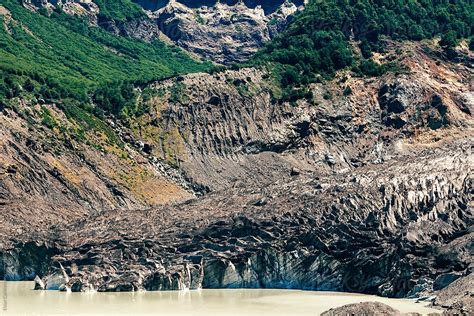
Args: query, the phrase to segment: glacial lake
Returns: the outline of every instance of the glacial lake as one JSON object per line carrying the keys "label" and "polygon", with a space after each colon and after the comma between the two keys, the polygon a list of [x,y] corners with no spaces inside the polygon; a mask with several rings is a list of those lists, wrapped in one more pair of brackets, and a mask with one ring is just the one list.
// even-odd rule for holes
{"label": "glacial lake", "polygon": [[403,312],[417,312],[422,314],[435,313],[440,313],[439,310],[425,307],[425,303],[416,303],[412,300],[404,299],[390,299],[366,295],[290,290],[226,290],[207,290],[172,292],[101,293],[71,293],[32,291],[34,284],[30,282],[0,282],[0,315],[171,315],[196,315],[201,316],[224,315],[317,315],[329,309],[347,304],[371,301],[378,301],[389,305]]}

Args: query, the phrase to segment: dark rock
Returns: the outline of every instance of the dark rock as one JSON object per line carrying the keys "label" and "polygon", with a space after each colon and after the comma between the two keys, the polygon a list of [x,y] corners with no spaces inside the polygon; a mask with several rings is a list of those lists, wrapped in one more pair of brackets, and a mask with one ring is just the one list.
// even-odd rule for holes
{"label": "dark rock", "polygon": [[18,171],[18,167],[14,165],[10,165],[6,168],[8,169],[6,170],[8,174],[12,174],[12,175],[17,173]]}
{"label": "dark rock", "polygon": [[218,105],[222,102],[221,101],[219,97],[217,96],[212,96],[207,103],[213,105],[217,106]]}
{"label": "dark rock", "polygon": [[333,166],[336,164],[336,160],[332,155],[328,154],[325,155],[325,160],[328,165]]}
{"label": "dark rock", "polygon": [[[100,291],[161,290],[208,287],[276,287],[359,292],[398,297],[416,294],[429,288],[425,286],[433,281],[430,276],[442,273],[446,266],[467,267],[470,260],[466,253],[469,237],[463,227],[473,222],[472,214],[463,206],[470,193],[470,183],[464,180],[468,171],[466,154],[461,150],[457,160],[452,160],[450,151],[430,153],[412,161],[393,160],[390,165],[372,165],[351,171],[350,176],[333,174],[318,176],[317,183],[324,183],[324,190],[314,190],[316,180],[307,174],[261,187],[237,187],[226,190],[224,195],[214,193],[186,203],[162,207],[156,210],[128,211],[116,210],[102,213],[87,220],[72,222],[57,238],[74,240],[78,246],[68,250],[67,255],[53,257],[51,266],[63,266],[66,274],[80,280],[74,289],[82,291],[91,287]],[[67,288],[68,284],[65,277],[55,275],[51,284],[55,288]],[[123,267],[128,273],[120,275],[108,267],[111,263]],[[113,230],[98,227],[98,222],[113,226]],[[93,283],[88,282],[97,273],[103,275]],[[440,213],[434,218],[426,214]],[[110,238],[110,234],[116,234],[116,238]]]}
{"label": "dark rock", "polygon": [[153,152],[153,146],[151,144],[145,143],[144,143],[143,147],[143,151],[147,154],[152,154]]}
{"label": "dark rock", "polygon": [[438,276],[434,281],[433,286],[433,290],[437,291],[442,289],[446,287],[456,280],[461,277],[461,274],[457,273],[446,273]]}
{"label": "dark rock", "polygon": [[299,176],[301,173],[301,171],[297,168],[292,168],[290,172],[290,176]]}
{"label": "dark rock", "polygon": [[267,204],[268,202],[266,198],[262,198],[252,204],[255,206],[263,206]]}
{"label": "dark rock", "polygon": [[34,280],[35,284],[34,286],[34,290],[45,290],[46,288],[44,283],[42,279],[38,276],[36,276]]}

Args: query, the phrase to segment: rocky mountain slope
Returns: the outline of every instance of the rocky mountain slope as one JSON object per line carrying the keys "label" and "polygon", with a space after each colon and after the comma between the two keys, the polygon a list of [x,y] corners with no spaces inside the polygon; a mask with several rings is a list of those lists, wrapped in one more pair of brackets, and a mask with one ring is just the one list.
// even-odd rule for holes
{"label": "rocky mountain slope", "polygon": [[[470,67],[437,61],[427,55],[425,48],[412,43],[404,47],[409,53],[397,56],[400,47],[395,43],[381,59],[395,59],[411,68],[408,72],[396,75],[390,73],[378,78],[359,78],[345,72],[331,82],[311,85],[312,98],[276,104],[272,97],[278,88],[270,74],[254,69],[221,72],[216,74],[194,74],[160,82],[150,85],[158,93],[150,102],[150,111],[131,122],[135,129],[141,130],[142,140],[150,144],[156,154],[162,153],[163,142],[154,136],[162,125],[168,132],[176,131],[174,156],[180,167],[197,182],[215,190],[239,182],[261,183],[265,178],[275,180],[292,168],[327,171],[348,170],[374,163],[382,163],[396,155],[399,141],[409,138],[412,142],[442,139],[447,127],[455,135],[472,128],[471,116],[473,111],[472,94],[466,85],[472,73]],[[344,93],[348,88],[352,91],[348,96]]]}
{"label": "rocky mountain slope", "polygon": [[148,41],[166,38],[188,51],[206,59],[223,64],[245,61],[280,31],[284,29],[293,14],[302,8],[303,2],[279,1],[275,2],[261,1],[223,1],[219,2],[215,1],[134,1],[147,12],[147,16],[134,13],[124,17],[108,14],[112,5],[107,1],[100,1],[96,3],[92,0],[78,1],[39,1],[23,0],[24,6],[32,10],[37,10],[41,8],[52,10],[59,8],[68,14],[86,18],[91,25],[99,26],[111,32]]}
{"label": "rocky mountain slope", "polygon": [[[183,4],[190,8],[212,7],[219,3],[224,4],[231,6],[238,5],[239,3],[244,4],[249,8],[253,9],[257,7],[261,7],[265,12],[267,14],[273,13],[279,9],[286,2],[290,3],[294,3],[296,6],[300,6],[304,4],[304,0],[292,0],[288,1],[282,0],[242,0],[244,1],[236,0],[199,0],[195,1],[189,0],[176,0],[175,2]],[[174,1],[169,0],[161,0],[157,1],[143,0],[134,0],[134,2],[140,5],[146,10],[155,11],[164,7]]]}
{"label": "rocky mountain slope", "polygon": [[472,258],[468,250],[473,237],[468,228],[472,225],[472,179],[467,170],[470,165],[469,143],[455,144],[458,154],[453,157],[449,150],[419,151],[383,166],[383,174],[377,165],[334,176],[305,174],[258,188],[246,187],[229,189],[211,194],[199,200],[176,206],[137,212],[106,212],[66,227],[60,232],[61,240],[70,240],[72,244],[62,254],[52,258],[51,267],[63,267],[68,281],[63,280],[63,272],[59,270],[46,278],[46,287],[52,289],[71,285],[75,290],[92,289],[107,291],[148,289],[153,290],[237,287],[296,288],[363,292],[398,297],[414,294],[431,286],[435,279],[446,272],[444,268],[447,260],[460,276],[466,273]]}
{"label": "rocky mountain slope", "polygon": [[190,8],[172,0],[168,5],[148,15],[155,20],[163,33],[178,45],[186,50],[208,59],[224,64],[245,61],[274,36],[285,27],[289,19],[298,9],[294,4],[286,2],[275,12],[267,15],[262,7],[248,8],[243,2],[233,5],[218,3],[210,7]]}
{"label": "rocky mountain slope", "polygon": [[[59,10],[40,9],[51,2],[22,2],[28,10],[11,1],[0,9],[5,34],[0,34],[2,56],[15,61],[12,68],[3,60],[0,111],[0,279],[22,280],[35,278],[37,289],[83,291],[167,290],[233,287],[296,288],[362,292],[394,297],[417,297],[456,313],[472,313],[473,211],[473,138],[474,134],[473,53],[465,39],[429,38],[422,41],[390,39],[387,34],[376,41],[365,33],[320,30],[307,32],[303,21],[322,18],[332,21],[332,7],[309,7],[310,16],[300,15],[288,31],[293,37],[279,37],[248,63],[254,66],[214,69],[193,60],[174,47],[129,38],[145,38],[137,20],[178,31],[175,43],[223,63],[244,59],[270,37],[270,14],[284,14],[277,9],[272,13],[234,3],[194,8],[173,1],[145,14],[130,2],[119,10],[106,1],[94,1],[100,13],[86,16],[89,25]],[[55,25],[55,38],[68,38],[69,46],[60,46],[46,30]],[[60,3],[80,7],[90,13],[95,4],[78,2]],[[241,49],[219,50],[219,43],[228,40]],[[234,36],[243,25],[252,29],[241,36]],[[25,61],[36,53],[41,63]],[[91,24],[111,26],[108,32]],[[69,45],[80,58],[71,58]]]}
{"label": "rocky mountain slope", "polygon": [[[107,150],[102,157],[89,151],[81,158],[90,166],[79,173],[78,162],[64,152],[53,159],[49,153],[34,148],[44,148],[45,141],[23,136],[20,128],[3,148],[20,148],[12,157],[17,161],[4,171],[4,189],[7,193],[2,226],[5,230],[2,278],[23,279],[38,273],[45,278],[36,280],[39,288],[81,291],[90,290],[109,291],[236,287],[273,287],[352,291],[399,297],[424,295],[443,288],[457,278],[469,277],[472,267],[472,177],[473,97],[469,82],[473,70],[467,66],[437,59],[428,42],[404,47],[409,53],[395,57],[410,69],[402,74],[388,73],[377,79],[354,77],[342,71],[332,82],[312,85],[313,99],[275,105],[270,98],[275,88],[270,75],[252,68],[213,74],[193,74],[154,83],[143,90],[148,110],[133,120],[114,123],[114,129],[125,143],[129,158],[121,163],[115,151]],[[136,165],[155,173],[149,181],[131,180],[146,191],[149,197],[180,200],[195,192],[213,191],[199,199],[140,210],[139,191],[104,171]],[[24,211],[26,204],[12,201],[13,187],[26,198],[32,198],[30,214],[25,213],[23,223],[17,214]],[[32,195],[31,187],[48,189],[49,205],[34,203],[43,193]],[[184,178],[169,177],[153,164],[159,160]],[[468,301],[456,300],[443,306],[468,311],[473,306]],[[376,58],[393,58],[401,47],[394,43],[387,53]],[[40,177],[35,171],[55,162],[59,166]],[[22,119],[6,109],[1,118],[9,122]],[[52,216],[37,222],[30,217],[41,210]],[[35,234],[22,233],[27,221],[31,221]],[[38,167],[23,167],[38,160]],[[106,183],[120,183],[116,190]],[[346,87],[351,87],[352,94],[343,93]],[[75,196],[69,205],[65,196]],[[161,181],[167,181],[165,186],[154,186]]]}

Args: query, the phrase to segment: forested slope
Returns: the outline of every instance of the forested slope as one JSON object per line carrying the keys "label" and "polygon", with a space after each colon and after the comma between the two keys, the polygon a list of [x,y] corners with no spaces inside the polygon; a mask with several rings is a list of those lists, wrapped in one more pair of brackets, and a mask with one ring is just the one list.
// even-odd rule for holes
{"label": "forested slope", "polygon": [[[304,11],[298,15],[288,29],[271,42],[254,57],[250,64],[255,65],[269,63],[281,82],[282,87],[286,89],[286,96],[296,93],[290,91],[295,87],[303,88],[307,84],[329,78],[337,71],[346,68],[351,68],[358,75],[377,76],[388,70],[401,70],[394,63],[380,65],[373,62],[370,58],[373,52],[384,52],[387,39],[399,41],[411,40],[416,41],[441,36],[440,44],[450,56],[454,55],[453,48],[463,39],[468,39],[471,43],[474,30],[474,3],[469,0],[440,1],[424,0],[315,0],[309,2]],[[361,56],[355,53],[358,48]]]}
{"label": "forested slope", "polygon": [[[137,40],[114,35],[98,27],[90,27],[80,18],[67,15],[59,10],[52,11],[42,10],[38,13],[32,12],[22,7],[18,1],[8,0],[2,2],[3,13],[0,17],[3,21],[0,36],[0,75],[3,79],[0,83],[0,97],[2,102],[13,97],[30,95],[34,97],[58,101],[70,98],[83,104],[89,102],[89,96],[99,87],[122,81],[133,82],[144,82],[182,73],[201,71],[209,68],[209,65],[196,62],[178,48],[167,45],[159,41],[148,43]],[[125,5],[104,5],[109,1],[100,1],[104,9],[102,16],[112,19],[126,19],[139,13],[128,13],[129,7]]]}

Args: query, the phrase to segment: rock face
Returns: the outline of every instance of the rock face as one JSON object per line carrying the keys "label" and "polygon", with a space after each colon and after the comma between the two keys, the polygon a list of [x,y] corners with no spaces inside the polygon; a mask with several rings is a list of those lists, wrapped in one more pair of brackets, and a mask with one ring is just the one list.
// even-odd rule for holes
{"label": "rock face", "polygon": [[[238,0],[197,0],[199,1],[191,0],[177,0],[176,2],[183,4],[188,7],[191,8],[212,7],[219,3],[228,5],[233,6],[241,2],[249,8],[255,8],[259,6],[266,12],[264,13],[270,14],[276,11],[283,5],[288,2],[300,6],[304,4],[304,0],[295,0],[291,1],[279,0],[246,0],[242,1]],[[166,0],[132,0],[141,6],[146,10],[155,11],[164,7],[168,4],[174,1]]]}
{"label": "rock face", "polygon": [[88,18],[90,24],[97,25],[97,15],[100,11],[98,6],[91,0],[51,0],[53,1],[45,0],[22,0],[24,6],[32,10],[37,10],[40,8],[55,9],[53,8],[59,7],[66,13],[71,15],[84,16]]}
{"label": "rock face", "polygon": [[[237,185],[259,185],[290,177],[291,169],[339,172],[372,164],[381,164],[405,152],[418,143],[437,141],[447,136],[446,131],[451,130],[454,135],[464,133],[472,128],[471,114],[464,112],[464,104],[469,103],[470,95],[464,88],[458,89],[454,85],[444,88],[441,82],[434,78],[439,72],[461,84],[470,75],[466,67],[455,73],[442,64],[438,66],[416,47],[410,47],[414,55],[400,61],[408,64],[424,62],[424,69],[415,69],[409,74],[394,75],[390,74],[377,79],[342,78],[329,84],[315,84],[310,87],[314,97],[310,100],[301,99],[295,104],[286,103],[275,104],[272,96],[278,92],[271,80],[270,74],[254,69],[245,69],[214,74],[195,74],[150,85],[158,94],[150,104],[151,110],[137,121],[135,129],[149,130],[142,133],[143,141],[153,145],[155,156],[166,155],[163,149],[171,142],[152,135],[163,130],[146,128],[155,122],[169,134],[173,134],[173,145],[168,149],[181,169],[195,182],[214,190]],[[406,98],[407,93],[411,96],[402,111],[396,114],[405,122],[400,128],[387,123],[388,100]],[[443,117],[440,128],[432,128],[431,121],[438,117]],[[347,85],[355,92],[346,98],[341,94]],[[328,94],[333,95],[331,99],[325,98]]]}
{"label": "rock face", "polygon": [[155,19],[161,31],[180,47],[205,58],[223,64],[245,61],[275,35],[279,31],[285,27],[289,19],[298,9],[294,4],[286,2],[276,11],[268,15],[262,7],[249,8],[243,3],[231,5],[220,3],[210,6],[192,8],[177,2],[172,1],[164,7],[154,12],[149,14],[151,18]]}
{"label": "rock face", "polygon": [[292,181],[276,183],[260,188],[238,188],[225,190],[182,205],[168,206],[153,210],[131,212],[103,212],[97,216],[67,226],[60,234],[60,239],[73,241],[58,255],[53,257],[49,275],[45,280],[46,286],[51,275],[63,275],[62,266],[69,279],[63,286],[84,290],[115,291],[144,289],[151,290],[175,290],[179,289],[255,287],[264,288],[296,288],[370,293],[401,298],[414,293],[417,285],[424,285],[449,268],[466,274],[473,259],[468,249],[474,235],[469,230],[473,223],[474,215],[471,210],[473,177],[468,171],[472,161],[469,144],[456,144],[456,155],[451,150],[421,151],[385,166],[370,166],[336,176],[301,175]]}
{"label": "rock face", "polygon": [[135,38],[142,40],[146,42],[151,42],[160,38],[162,34],[158,26],[155,22],[145,17],[141,17],[143,18],[133,19],[129,21],[120,22],[105,20],[98,20],[97,24],[101,27],[108,31],[117,35]]}

